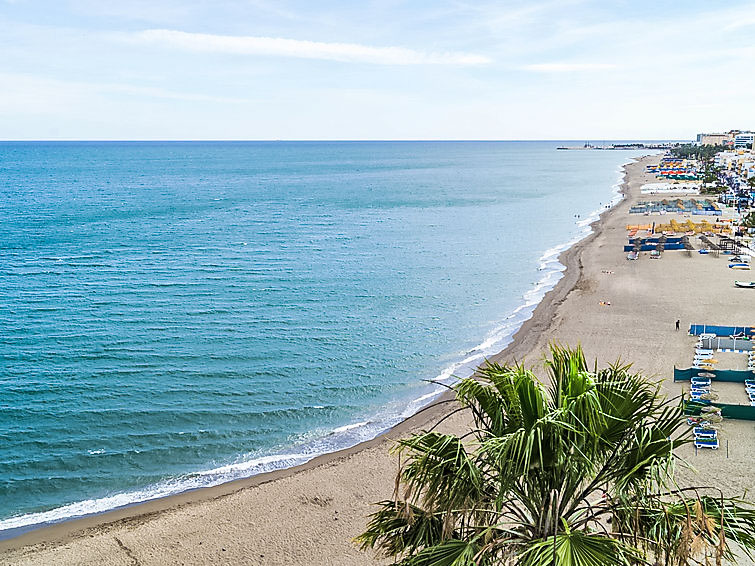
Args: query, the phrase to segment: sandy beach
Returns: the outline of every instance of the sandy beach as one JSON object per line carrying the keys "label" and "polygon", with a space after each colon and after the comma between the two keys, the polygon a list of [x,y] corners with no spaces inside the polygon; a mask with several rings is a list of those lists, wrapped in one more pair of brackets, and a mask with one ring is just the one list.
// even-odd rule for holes
{"label": "sandy beach", "polygon": [[[449,411],[450,403],[443,402],[409,419],[381,437],[347,450],[323,456],[302,466],[200,490],[38,530],[0,543],[0,564],[166,565],[170,564],[363,565],[390,563],[358,550],[351,540],[363,530],[372,503],[391,497],[398,461],[387,452],[395,439],[432,424]],[[656,179],[645,172],[645,165],[660,159],[653,155],[627,165],[623,190],[627,198],[603,215],[593,234],[562,254],[561,261],[568,267],[564,276],[518,332],[513,343],[494,359],[523,361],[541,371],[539,362],[550,341],[573,345],[581,343],[589,360],[634,362],[634,369],[663,380],[668,395],[678,396],[682,386],[673,383],[673,367],[690,367],[695,340],[685,332],[691,323],[752,325],[752,290],[735,288],[732,281],[750,276],[727,269],[726,258],[667,250],[659,261],[643,253],[639,261],[627,261],[622,250],[627,238],[626,224],[647,223],[647,218],[628,215],[631,204],[643,198],[639,187]],[[741,495],[751,484],[755,448],[753,422],[726,420],[720,433],[723,450],[695,452],[689,445],[678,453],[696,468],[679,474],[682,482],[717,485],[728,495]],[[716,389],[724,401],[746,404],[747,398],[739,384],[719,384]],[[459,414],[443,424],[444,429],[462,434],[469,423]],[[736,367],[738,360],[721,359],[721,368]],[[681,320],[681,331],[675,331],[674,322]],[[658,219],[667,222],[673,215]]]}

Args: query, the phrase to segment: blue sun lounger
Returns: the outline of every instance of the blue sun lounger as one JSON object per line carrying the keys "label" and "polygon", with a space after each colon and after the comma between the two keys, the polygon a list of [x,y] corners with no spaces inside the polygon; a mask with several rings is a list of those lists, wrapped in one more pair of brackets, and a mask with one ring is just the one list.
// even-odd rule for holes
{"label": "blue sun lounger", "polygon": [[712,439],[695,438],[694,444],[696,448],[708,448],[712,449],[717,450],[719,446],[718,438]]}
{"label": "blue sun lounger", "polygon": [[702,393],[694,393],[690,395],[691,400],[693,400],[699,403],[708,405],[712,403],[710,400],[701,398]]}
{"label": "blue sun lounger", "polygon": [[702,427],[703,426],[699,426],[692,429],[696,439],[717,439],[717,432],[715,429]]}

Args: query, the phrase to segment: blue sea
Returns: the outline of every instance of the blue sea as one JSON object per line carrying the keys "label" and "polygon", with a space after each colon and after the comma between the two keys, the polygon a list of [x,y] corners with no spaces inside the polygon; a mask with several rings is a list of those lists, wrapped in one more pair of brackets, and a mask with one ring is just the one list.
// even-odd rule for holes
{"label": "blue sea", "polygon": [[589,232],[589,223],[616,198],[621,166],[644,151],[557,151],[553,142],[1,142],[0,155],[0,528],[7,536],[25,529],[305,462],[315,456],[370,439],[427,404],[453,376],[468,375],[484,357],[501,350],[562,273],[557,254]]}

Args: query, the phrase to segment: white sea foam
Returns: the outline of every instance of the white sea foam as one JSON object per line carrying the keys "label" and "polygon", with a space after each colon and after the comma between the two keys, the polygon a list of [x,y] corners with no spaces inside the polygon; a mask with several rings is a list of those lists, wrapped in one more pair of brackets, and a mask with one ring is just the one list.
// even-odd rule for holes
{"label": "white sea foam", "polygon": [[[348,424],[326,431],[316,431],[314,438],[295,447],[297,451],[270,455],[249,455],[236,462],[211,469],[184,475],[140,489],[100,498],[81,501],[44,512],[27,514],[0,520],[0,538],[32,527],[100,513],[123,507],[204,487],[209,487],[237,479],[303,464],[317,456],[352,446],[377,436],[431,403],[458,379],[472,375],[477,367],[488,357],[506,348],[521,325],[531,317],[537,305],[562,277],[565,266],[558,261],[560,254],[593,232],[590,226],[608,208],[618,203],[622,198],[620,191],[624,167],[619,170],[619,180],[613,187],[613,197],[606,203],[575,223],[581,229],[570,241],[546,250],[538,260],[540,277],[522,297],[522,303],[497,326],[491,330],[482,342],[467,352],[461,353],[458,361],[446,367],[432,380],[434,384],[417,397],[404,402],[390,405],[366,420]],[[101,453],[98,449],[90,454]]]}
{"label": "white sea foam", "polygon": [[355,423],[346,425],[333,429],[332,434],[336,434],[357,428],[365,426],[370,423],[368,421],[362,421],[364,422]]}

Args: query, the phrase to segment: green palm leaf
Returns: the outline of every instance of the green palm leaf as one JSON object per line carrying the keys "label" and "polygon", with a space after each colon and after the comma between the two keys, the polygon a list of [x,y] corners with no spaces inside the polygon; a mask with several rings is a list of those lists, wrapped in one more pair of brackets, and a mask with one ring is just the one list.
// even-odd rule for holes
{"label": "green palm leaf", "polygon": [[639,553],[630,546],[610,537],[602,535],[585,533],[576,531],[559,534],[541,541],[534,541],[520,557],[519,566],[627,566],[636,564],[639,559]]}

